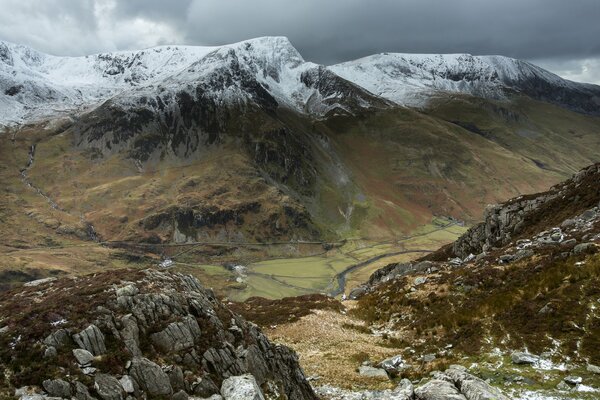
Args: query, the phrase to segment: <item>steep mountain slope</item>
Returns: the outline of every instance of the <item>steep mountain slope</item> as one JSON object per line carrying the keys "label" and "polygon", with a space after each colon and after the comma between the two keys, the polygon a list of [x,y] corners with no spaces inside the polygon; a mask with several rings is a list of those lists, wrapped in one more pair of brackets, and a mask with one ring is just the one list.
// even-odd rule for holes
{"label": "steep mountain slope", "polygon": [[[482,373],[495,372],[494,380],[508,380],[513,373],[526,374],[528,380],[522,384],[511,384],[517,392],[529,389],[548,391],[541,398],[556,395],[555,386],[563,392],[588,390],[583,386],[559,384],[567,374],[583,376],[584,385],[591,385],[588,396],[579,392],[575,398],[596,398],[599,381],[594,373],[600,360],[598,349],[599,317],[596,310],[600,288],[600,184],[600,164],[595,164],[580,171],[570,179],[540,194],[519,197],[488,209],[481,224],[476,225],[454,243],[414,263],[391,264],[372,275],[368,284],[353,294],[360,297],[357,314],[371,323],[373,329],[385,332],[398,343],[411,343],[417,354],[432,353],[443,362],[453,362],[464,357],[472,357],[480,361]],[[410,362],[411,355],[405,352],[403,356]],[[530,365],[534,367],[527,370],[519,365]]]}
{"label": "steep mountain slope", "polygon": [[467,94],[488,99],[504,99],[515,93],[523,94],[535,99],[551,103],[577,111],[596,115],[600,115],[600,86],[578,83],[566,80],[530,63],[501,56],[474,56],[467,54],[451,54],[439,55],[383,53],[329,67],[333,72],[365,88],[371,92],[400,104],[411,106],[422,106],[427,104],[430,99],[453,93]]}
{"label": "steep mountain slope", "polygon": [[[346,108],[334,100],[349,98],[360,92],[352,101],[358,106],[367,106],[374,97],[341,80],[326,68],[306,62],[285,37],[265,37],[220,47],[166,46],[137,51],[109,53],[80,57],[57,57],[44,54],[23,46],[0,41],[0,85],[2,105],[0,119],[3,123],[15,123],[44,118],[61,112],[77,111],[117,96],[120,104],[124,106],[136,105],[140,97],[147,96],[154,97],[155,92],[171,91],[171,96],[187,88],[193,91],[201,87],[206,96],[210,96],[210,92],[219,93],[218,102],[243,102],[259,95],[256,91],[264,91],[279,102],[299,111],[323,116],[337,107]],[[381,100],[376,100],[377,104],[386,104]]]}
{"label": "steep mountain slope", "polygon": [[[260,38],[214,48],[171,46],[139,51],[69,58],[47,56],[24,47],[3,43],[0,73],[2,110],[11,116],[3,121],[33,121],[45,115],[44,122],[11,125],[0,135],[2,162],[0,171],[7,195],[1,198],[0,217],[19,228],[2,233],[3,245],[10,251],[1,265],[10,276],[27,270],[24,276],[46,276],[39,271],[56,259],[33,256],[30,250],[43,246],[72,244],[71,240],[102,243],[118,241],[163,254],[164,245],[200,242],[218,243],[329,241],[360,236],[377,241],[388,241],[429,225],[436,214],[472,222],[487,204],[544,189],[596,160],[600,153],[599,118],[560,107],[527,95],[524,88],[518,93],[505,91],[499,100],[487,95],[485,81],[500,85],[489,68],[473,69],[471,63],[441,58],[453,72],[462,71],[474,85],[458,84],[451,90],[475,87],[469,94],[440,92],[419,110],[405,108],[337,75],[336,69],[305,62],[286,38]],[[531,67],[549,85],[575,90],[581,86],[557,80]],[[529,69],[519,63],[503,75],[525,82]],[[238,254],[232,249],[210,248],[210,256]],[[80,260],[85,267],[98,268],[99,259]],[[73,272],[73,264],[65,265],[62,259],[57,270]]]}

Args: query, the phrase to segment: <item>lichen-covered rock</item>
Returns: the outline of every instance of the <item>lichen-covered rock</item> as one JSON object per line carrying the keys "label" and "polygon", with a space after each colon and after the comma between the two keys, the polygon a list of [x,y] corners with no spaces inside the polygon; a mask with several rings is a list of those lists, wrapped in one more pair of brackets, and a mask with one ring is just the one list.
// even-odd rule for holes
{"label": "lichen-covered rock", "polygon": [[130,371],[130,375],[140,388],[144,392],[151,396],[170,395],[172,391],[168,375],[161,369],[159,365],[143,357],[137,357],[132,360]]}
{"label": "lichen-covered rock", "polygon": [[65,347],[71,344],[72,342],[71,338],[67,330],[63,329],[58,329],[47,336],[43,341],[46,346],[50,346],[54,347],[58,349]]}
{"label": "lichen-covered rock", "polygon": [[491,386],[483,380],[467,372],[463,368],[450,367],[445,371],[445,375],[451,378],[455,386],[459,388],[461,393],[469,400],[509,400],[509,398],[499,391],[500,390]]}
{"label": "lichen-covered rock", "polygon": [[465,396],[461,394],[458,388],[453,384],[447,381],[438,379],[433,379],[425,384],[416,388],[414,393],[417,400],[467,400]]}
{"label": "lichen-covered rock", "polygon": [[96,325],[91,324],[85,329],[78,333],[73,335],[73,340],[82,348],[88,351],[96,356],[101,355],[106,353],[106,347],[103,334],[100,330]]}
{"label": "lichen-covered rock", "polygon": [[[187,275],[153,270],[122,270],[54,282],[51,288],[41,285],[19,300],[20,320],[10,315],[4,322],[17,327],[19,322],[49,311],[44,303],[49,296],[58,305],[56,287],[60,286],[64,292],[65,301],[77,301],[78,307],[61,309],[59,314],[67,322],[57,331],[42,337],[34,336],[44,331],[44,325],[22,335],[19,350],[37,346],[42,350],[51,345],[60,345],[59,356],[50,361],[39,356],[40,362],[47,362],[50,368],[41,368],[43,378],[62,378],[66,381],[90,382],[90,378],[101,376],[99,384],[109,381],[117,394],[115,382],[119,382],[119,387],[123,397],[142,398],[156,396],[169,397],[183,390],[190,396],[208,397],[218,393],[223,381],[232,376],[251,374],[259,387],[265,387],[265,394],[277,393],[289,400],[312,400],[317,398],[299,365],[297,355],[287,347],[271,343],[256,325],[247,322],[218,301],[213,292],[202,287],[197,279]],[[41,382],[30,379],[32,375],[11,371],[15,387],[40,386]],[[78,348],[71,357],[60,357],[66,347],[73,348],[74,341]],[[25,359],[31,356],[24,352],[10,355]],[[82,368],[72,371],[76,359]],[[51,323],[40,322],[47,325],[48,333],[53,331]],[[88,383],[87,390],[94,395],[93,385]],[[15,309],[16,304],[5,304],[10,310]],[[113,379],[104,378],[101,374],[110,374]],[[3,358],[2,366],[8,365]]]}
{"label": "lichen-covered rock", "polygon": [[123,388],[120,382],[115,377],[105,374],[97,374],[95,377],[94,386],[96,393],[104,400],[123,400]]}
{"label": "lichen-covered rock", "polygon": [[183,350],[194,346],[196,340],[198,340],[201,334],[199,326],[195,318],[191,315],[184,318],[182,322],[172,323],[168,325],[165,329],[157,333],[152,334],[151,338],[154,344],[164,352],[171,352]]}
{"label": "lichen-covered rock", "polygon": [[539,357],[535,355],[529,353],[521,352],[513,352],[511,356],[512,362],[515,364],[534,364],[539,361]]}
{"label": "lichen-covered rock", "polygon": [[254,377],[249,374],[238,376],[233,376],[223,381],[221,389],[221,394],[225,400],[265,400],[262,392],[258,386]]}
{"label": "lichen-covered rock", "polygon": [[52,396],[64,398],[70,398],[72,393],[71,388],[69,383],[64,380],[60,379],[51,379],[43,381],[42,385],[45,390]]}
{"label": "lichen-covered rock", "polygon": [[94,355],[87,350],[83,349],[73,349],[73,351],[72,352],[78,363],[83,366],[87,366],[91,364],[91,363],[94,359]]}

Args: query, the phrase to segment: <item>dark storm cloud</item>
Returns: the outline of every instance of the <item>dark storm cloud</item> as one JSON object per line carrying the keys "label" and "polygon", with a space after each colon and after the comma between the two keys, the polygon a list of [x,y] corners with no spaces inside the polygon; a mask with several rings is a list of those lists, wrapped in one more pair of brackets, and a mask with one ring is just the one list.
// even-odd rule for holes
{"label": "dark storm cloud", "polygon": [[67,54],[141,47],[167,43],[180,43],[205,45],[224,44],[259,36],[272,35],[287,35],[307,60],[329,64],[384,51],[396,52],[500,54],[539,62],[559,73],[582,79],[598,79],[596,68],[600,54],[600,2],[596,0],[374,0],[187,0],[177,1],[143,0],[43,0],[32,1],[0,0],[0,38],[32,45],[45,51]]}

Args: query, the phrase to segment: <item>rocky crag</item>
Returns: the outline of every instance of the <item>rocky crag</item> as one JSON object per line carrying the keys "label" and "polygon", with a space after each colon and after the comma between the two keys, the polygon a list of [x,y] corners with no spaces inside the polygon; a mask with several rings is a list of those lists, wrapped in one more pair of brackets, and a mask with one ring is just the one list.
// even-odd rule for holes
{"label": "rocky crag", "polygon": [[230,311],[194,278],[186,275],[148,270],[125,270],[76,278],[39,282],[3,295],[0,301],[0,362],[5,373],[2,378],[2,398],[10,398],[13,394],[22,399],[62,398],[115,400],[122,399],[160,398],[185,399],[189,398],[234,399],[313,399],[317,398],[304,376],[295,353],[288,348],[271,343],[256,326]]}
{"label": "rocky crag", "polygon": [[555,398],[560,395],[594,399],[600,389],[598,339],[600,332],[600,318],[596,312],[600,284],[600,165],[596,164],[582,170],[570,179],[540,194],[517,198],[487,209],[483,223],[475,226],[455,242],[413,263],[391,264],[373,274],[369,282],[353,291],[350,297],[359,299],[355,314],[368,322],[371,331],[389,338],[391,343],[403,349],[398,356],[403,366],[402,374],[425,373],[447,363],[472,363],[478,376],[487,376],[490,382],[508,387],[509,392],[520,398]]}

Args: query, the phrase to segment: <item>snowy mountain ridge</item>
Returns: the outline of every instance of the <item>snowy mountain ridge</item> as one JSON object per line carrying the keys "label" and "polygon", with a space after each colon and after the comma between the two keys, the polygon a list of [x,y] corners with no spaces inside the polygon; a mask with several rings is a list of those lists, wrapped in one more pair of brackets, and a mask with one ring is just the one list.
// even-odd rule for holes
{"label": "snowy mountain ridge", "polygon": [[505,98],[507,88],[518,92],[523,91],[521,85],[526,82],[537,81],[559,88],[578,91],[587,89],[599,91],[599,87],[569,81],[528,62],[502,56],[475,56],[468,54],[417,54],[383,53],[331,66],[332,71],[346,79],[362,86],[373,93],[405,106],[423,106],[429,98],[443,92],[464,93],[486,98],[501,99]]}
{"label": "snowy mountain ridge", "polygon": [[0,123],[7,125],[92,109],[110,98],[123,106],[138,104],[140,98],[154,97],[158,91],[175,93],[185,90],[191,91],[199,84],[213,91],[219,102],[245,102],[255,96],[240,84],[240,78],[253,87],[259,84],[281,106],[319,117],[335,111],[352,112],[353,107],[360,108],[395,104],[422,107],[431,98],[441,93],[463,93],[486,98],[503,99],[509,90],[563,105],[573,93],[582,98],[573,108],[591,113],[600,108],[600,87],[567,81],[530,63],[500,56],[472,56],[467,54],[431,55],[384,53],[327,67],[305,61],[286,37],[263,37],[223,46],[163,46],[134,51],[123,51],[78,57],[60,57],[48,55],[27,47],[0,41]]}

